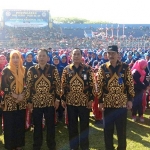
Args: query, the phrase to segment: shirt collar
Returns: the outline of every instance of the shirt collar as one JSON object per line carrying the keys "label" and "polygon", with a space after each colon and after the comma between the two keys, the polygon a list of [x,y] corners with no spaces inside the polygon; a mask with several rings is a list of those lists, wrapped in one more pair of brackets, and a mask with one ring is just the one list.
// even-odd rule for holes
{"label": "shirt collar", "polygon": [[[40,69],[41,68],[39,64],[37,64],[36,67],[38,69]],[[44,69],[48,67],[48,64],[46,64],[44,68]]]}
{"label": "shirt collar", "polygon": [[[73,63],[71,64],[70,65],[70,69],[73,70],[74,63]],[[83,64],[81,63],[80,62],[79,66],[83,67]]]}
{"label": "shirt collar", "polygon": [[[108,69],[111,65],[111,64],[110,61],[106,62],[106,66]],[[119,61],[117,61],[117,65],[116,66],[122,65],[121,64],[121,62]]]}

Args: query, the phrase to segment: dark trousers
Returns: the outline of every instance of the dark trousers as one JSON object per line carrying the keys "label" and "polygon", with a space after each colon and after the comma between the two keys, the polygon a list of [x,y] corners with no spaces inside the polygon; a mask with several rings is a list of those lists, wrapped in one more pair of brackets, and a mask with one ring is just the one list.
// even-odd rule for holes
{"label": "dark trousers", "polygon": [[45,119],[46,123],[45,121],[47,128],[47,133],[46,137],[47,145],[50,150],[55,150],[56,146],[55,137],[55,111],[54,107],[46,107],[44,108],[34,108],[33,111],[33,122],[34,126],[33,141],[34,141],[33,146],[33,150],[40,150],[42,145],[43,139],[42,121],[43,115],[44,114]]}
{"label": "dark trousers", "polygon": [[21,147],[25,145],[25,110],[18,110],[14,111],[5,111],[3,112],[4,126],[4,136],[5,148],[8,149],[12,149],[17,147]]}
{"label": "dark trousers", "polygon": [[134,97],[132,111],[132,116],[136,116],[138,112],[139,117],[140,116],[144,115],[143,114],[143,110],[142,101],[143,93],[142,92],[140,93]]}
{"label": "dark trousers", "polygon": [[[79,144],[80,144],[80,148],[83,150],[85,150],[89,149],[89,111],[90,113],[89,109],[88,109],[84,106],[73,106],[67,105],[68,119],[68,123],[69,123],[68,127],[69,131],[69,139],[70,149],[78,150],[77,149],[79,148]],[[80,120],[80,130],[78,133],[78,116]]]}
{"label": "dark trousers", "polygon": [[113,142],[114,126],[116,126],[117,135],[118,139],[118,146],[117,150],[126,150],[126,131],[127,115],[127,109],[125,108],[105,108],[104,113],[104,122],[105,120],[104,133],[105,149],[108,150],[114,150]]}

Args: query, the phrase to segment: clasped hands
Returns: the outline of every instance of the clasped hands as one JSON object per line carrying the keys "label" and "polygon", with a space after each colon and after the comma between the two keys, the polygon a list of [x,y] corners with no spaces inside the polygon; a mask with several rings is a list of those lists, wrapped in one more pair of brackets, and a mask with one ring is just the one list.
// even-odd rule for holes
{"label": "clasped hands", "polygon": [[23,101],[25,93],[24,95],[24,93],[18,94],[12,93],[11,96],[16,99],[15,102],[18,103]]}

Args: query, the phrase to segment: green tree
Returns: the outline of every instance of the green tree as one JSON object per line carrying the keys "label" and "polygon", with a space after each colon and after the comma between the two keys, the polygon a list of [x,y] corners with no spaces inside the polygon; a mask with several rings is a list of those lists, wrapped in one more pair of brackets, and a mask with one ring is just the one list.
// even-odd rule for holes
{"label": "green tree", "polygon": [[93,21],[81,18],[72,17],[68,18],[62,17],[56,17],[52,18],[53,20],[53,22],[60,23],[70,23],[85,24],[104,24],[108,23],[108,24],[112,22],[102,21],[98,21],[100,20],[94,21]]}

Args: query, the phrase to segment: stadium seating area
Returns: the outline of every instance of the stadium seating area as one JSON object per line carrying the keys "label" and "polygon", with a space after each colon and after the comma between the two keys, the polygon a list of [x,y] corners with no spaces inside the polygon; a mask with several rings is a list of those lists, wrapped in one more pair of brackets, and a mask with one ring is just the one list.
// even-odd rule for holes
{"label": "stadium seating area", "polygon": [[[53,28],[45,27],[37,28],[29,27],[23,28],[25,27],[6,27],[6,26],[0,29],[0,47],[10,48],[19,47],[48,47],[63,48],[67,48],[67,47],[71,48],[75,46],[78,46],[82,48],[96,48],[98,47],[96,46],[102,44],[93,37],[97,37],[100,40],[106,41],[107,43],[108,38],[111,42],[112,38],[112,24],[59,24],[53,24]],[[136,40],[139,39],[145,40],[149,40],[150,34],[150,29],[149,25],[125,25],[124,28],[124,32],[125,38],[126,40],[130,40],[131,38]],[[123,34],[123,25],[119,25],[115,24],[113,26],[113,38],[114,40],[119,39],[120,40]],[[127,41],[126,44],[124,42],[123,46],[128,44],[127,43],[127,42],[131,45],[131,41]],[[137,45],[132,42],[132,46]],[[106,35],[106,28],[107,30],[107,38]],[[142,42],[141,46],[145,45]],[[117,30],[118,32],[118,39],[117,37]],[[93,43],[98,44],[94,45]],[[104,33],[103,37],[102,33]]]}

